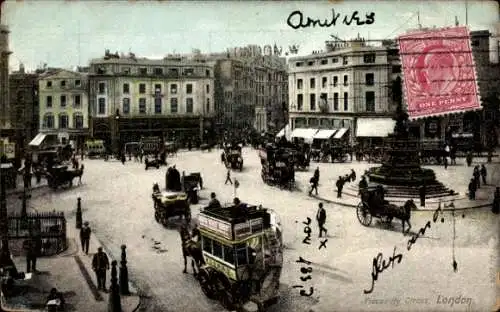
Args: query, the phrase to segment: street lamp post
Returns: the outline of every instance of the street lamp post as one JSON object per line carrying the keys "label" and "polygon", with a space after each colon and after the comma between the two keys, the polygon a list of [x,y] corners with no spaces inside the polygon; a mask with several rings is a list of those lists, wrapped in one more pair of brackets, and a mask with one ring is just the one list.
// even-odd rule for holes
{"label": "street lamp post", "polygon": [[8,230],[7,202],[6,201],[6,170],[13,166],[10,164],[0,164],[0,236],[1,240],[0,261],[0,268],[6,267],[11,265],[11,260],[9,247]]}

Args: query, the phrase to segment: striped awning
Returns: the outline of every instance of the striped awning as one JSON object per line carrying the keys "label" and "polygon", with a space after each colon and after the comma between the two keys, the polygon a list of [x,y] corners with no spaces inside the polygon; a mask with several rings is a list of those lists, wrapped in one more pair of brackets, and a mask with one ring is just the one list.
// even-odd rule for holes
{"label": "striped awning", "polygon": [[42,133],[38,133],[35,137],[29,144],[29,146],[35,146],[37,147],[41,145],[45,139],[47,135]]}
{"label": "striped awning", "polygon": [[333,138],[336,139],[341,139],[345,134],[348,130],[348,128],[342,128],[338,130],[335,134]]}

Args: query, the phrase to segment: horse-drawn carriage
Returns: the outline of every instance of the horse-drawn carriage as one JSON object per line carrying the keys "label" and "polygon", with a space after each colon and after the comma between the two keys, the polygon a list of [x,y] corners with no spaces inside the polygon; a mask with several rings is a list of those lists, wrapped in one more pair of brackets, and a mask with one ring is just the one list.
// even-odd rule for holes
{"label": "horse-drawn carriage", "polygon": [[361,202],[357,205],[357,217],[360,223],[365,226],[369,226],[371,223],[373,218],[378,218],[385,224],[390,225],[394,217],[402,221],[402,231],[405,232],[405,223],[408,223],[408,232],[411,227],[410,221],[411,215],[411,211],[417,208],[413,200],[407,200],[403,206],[397,206],[384,200],[384,193],[385,191],[381,185],[377,185],[379,186],[360,189]]}
{"label": "horse-drawn carriage", "polygon": [[226,168],[237,169],[242,170],[243,164],[242,151],[240,146],[236,144],[231,144],[233,145],[226,146],[221,156],[221,160],[225,163]]}
{"label": "horse-drawn carriage", "polygon": [[145,161],[145,170],[146,170],[150,167],[155,167],[153,168],[159,169],[159,168],[162,163],[161,159],[155,158],[151,160],[149,160],[146,156]]}
{"label": "horse-drawn carriage", "polygon": [[190,208],[187,194],[185,192],[179,191],[168,190],[161,192],[158,183],[153,184],[153,193],[152,195],[155,213],[155,220],[160,223],[164,225],[168,225],[168,219],[172,217],[177,216],[181,218],[184,217],[187,222],[190,222],[191,218],[191,212]]}
{"label": "horse-drawn carriage", "polygon": [[295,182],[295,170],[294,157],[292,153],[286,149],[278,148],[273,145],[268,145],[265,150],[260,150],[261,165],[262,163],[261,177],[265,183],[271,185],[277,185],[284,188],[293,189]]}
{"label": "horse-drawn carriage", "polygon": [[189,202],[193,204],[197,204],[199,201],[198,191],[203,188],[203,180],[200,173],[198,172],[196,173],[192,173],[188,175],[183,175],[181,179],[182,188],[187,195],[188,197]]}
{"label": "horse-drawn carriage", "polygon": [[330,148],[330,153],[331,161],[332,163],[336,161],[339,162],[346,162],[349,158],[352,162],[352,156],[353,152],[352,149],[346,146],[340,145],[335,145]]}
{"label": "horse-drawn carriage", "polygon": [[83,169],[84,171],[83,165],[78,169],[68,170],[68,166],[62,165],[57,165],[59,166],[54,166],[49,170],[45,173],[46,179],[47,177],[48,186],[54,190],[61,186],[66,187],[71,187],[73,184],[73,179],[77,177],[79,178],[81,183],[81,178],[83,174]]}
{"label": "horse-drawn carriage", "polygon": [[[281,230],[277,216],[273,211],[257,206],[240,203],[234,206],[217,208],[205,208],[198,217],[199,228],[198,242],[194,241],[185,227],[181,231],[185,262],[184,272],[186,272],[187,256],[193,257],[192,265],[194,273],[198,278],[203,293],[210,299],[219,300],[226,309],[231,310],[239,309],[253,302],[260,311],[277,302],[279,295],[279,288],[281,272],[283,262]],[[199,270],[196,274],[195,262]]]}

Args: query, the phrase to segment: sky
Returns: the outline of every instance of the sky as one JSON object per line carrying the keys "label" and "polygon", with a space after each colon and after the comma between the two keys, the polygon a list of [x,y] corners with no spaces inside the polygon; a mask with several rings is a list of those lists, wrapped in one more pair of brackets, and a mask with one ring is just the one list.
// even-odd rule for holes
{"label": "sky", "polygon": [[[324,48],[324,41],[330,39],[332,34],[345,39],[360,36],[371,40],[393,38],[409,29],[418,27],[418,16],[423,27],[453,26],[457,15],[460,24],[465,24],[465,1],[356,1],[248,1],[242,2],[234,1],[93,1],[7,0],[2,7],[2,22],[10,27],[11,71],[23,63],[28,70],[33,70],[45,63],[52,67],[72,68],[78,65],[87,65],[91,59],[102,57],[105,49],[126,53],[130,51],[140,57],[161,58],[170,53],[191,53],[193,49],[199,49],[203,52],[222,52],[231,47],[255,44],[262,46],[275,43],[286,51],[290,45],[299,45],[299,55],[305,55]],[[495,24],[500,20],[497,1],[476,1],[468,0],[468,25],[472,30],[487,29],[495,33]],[[330,19],[333,9],[342,15],[335,26],[294,29],[287,25],[287,19],[293,11],[300,10],[305,18]],[[357,10],[362,18],[371,12],[375,12],[375,21],[371,24],[346,26],[340,22],[344,15],[350,15]]]}

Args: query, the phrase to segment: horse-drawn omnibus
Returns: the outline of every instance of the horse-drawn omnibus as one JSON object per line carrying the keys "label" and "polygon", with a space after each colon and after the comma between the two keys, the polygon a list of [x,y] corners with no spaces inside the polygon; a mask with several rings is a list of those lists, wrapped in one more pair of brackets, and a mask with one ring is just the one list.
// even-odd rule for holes
{"label": "horse-drawn omnibus", "polygon": [[205,208],[198,217],[201,245],[205,265],[201,266],[199,274],[199,281],[204,294],[211,299],[219,299],[225,308],[232,309],[243,306],[252,302],[258,306],[259,311],[263,311],[267,307],[277,302],[279,295],[279,283],[283,261],[282,252],[282,239],[279,220],[273,210],[241,203],[235,206],[220,208]]}

